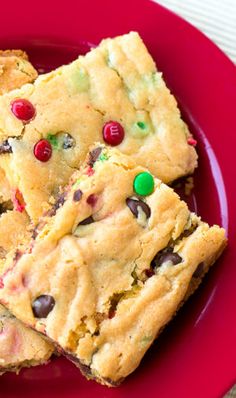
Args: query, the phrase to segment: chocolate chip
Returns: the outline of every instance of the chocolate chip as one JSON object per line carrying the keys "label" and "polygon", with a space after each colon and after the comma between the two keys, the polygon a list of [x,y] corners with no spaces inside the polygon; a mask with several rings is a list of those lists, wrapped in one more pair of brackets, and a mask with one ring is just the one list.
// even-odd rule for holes
{"label": "chocolate chip", "polygon": [[201,262],[197,267],[194,273],[193,272],[193,277],[198,278],[202,277],[204,272],[204,262]]}
{"label": "chocolate chip", "polygon": [[186,230],[181,234],[180,239],[185,237],[189,237],[193,232],[193,230],[191,229],[187,230]]}
{"label": "chocolate chip", "polygon": [[90,224],[94,222],[94,220],[92,216],[89,217],[80,222],[79,225],[86,225]]}
{"label": "chocolate chip", "polygon": [[75,142],[74,138],[69,134],[67,132],[64,136],[63,143],[62,145],[63,149],[69,149],[75,146]]}
{"label": "chocolate chip", "polygon": [[140,207],[145,214],[147,218],[149,218],[151,214],[151,212],[150,208],[146,203],[142,201],[137,199],[127,198],[126,201],[126,203],[129,208],[133,214],[137,219],[138,215],[138,207]]}
{"label": "chocolate chip", "polygon": [[92,167],[99,157],[102,151],[102,148],[100,147],[98,147],[94,149],[89,153],[89,156],[88,165]]}
{"label": "chocolate chip", "polygon": [[110,310],[109,308],[108,317],[110,319],[114,318],[115,314],[116,314],[116,310],[111,308]]}
{"label": "chocolate chip", "polygon": [[75,191],[73,195],[73,201],[77,202],[78,200],[79,202],[83,194],[81,190],[79,189]]}
{"label": "chocolate chip", "polygon": [[41,295],[35,299],[32,305],[32,308],[34,316],[38,318],[46,318],[47,316],[52,310],[55,304],[55,301],[53,297],[49,295]]}
{"label": "chocolate chip", "polygon": [[12,148],[8,141],[9,140],[5,140],[5,142],[4,140],[0,146],[0,156],[1,154],[12,153]]}
{"label": "chocolate chip", "polygon": [[147,269],[145,270],[145,274],[148,278],[153,276],[155,273],[152,268]]}
{"label": "chocolate chip", "polygon": [[154,258],[151,263],[151,267],[154,268],[159,267],[164,263],[168,261],[172,262],[172,265],[175,265],[182,262],[182,258],[180,257],[178,253],[173,253],[172,250],[174,249],[171,249],[171,251],[169,250],[163,252],[163,251],[157,254]]}

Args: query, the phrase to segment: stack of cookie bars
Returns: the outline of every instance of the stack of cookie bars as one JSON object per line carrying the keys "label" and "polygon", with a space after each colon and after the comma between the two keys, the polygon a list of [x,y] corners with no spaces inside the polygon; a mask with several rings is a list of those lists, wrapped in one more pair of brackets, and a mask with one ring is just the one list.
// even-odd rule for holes
{"label": "stack of cookie bars", "polygon": [[[144,354],[162,329],[174,315],[180,306],[199,285],[203,276],[221,253],[226,244],[225,230],[217,226],[210,227],[194,214],[172,189],[166,185],[181,177],[192,174],[197,164],[196,143],[182,119],[175,100],[166,86],[138,33],[132,32],[116,38],[103,40],[99,46],[70,64],[36,78],[36,72],[22,53],[2,53],[10,70],[0,77],[2,94],[0,98],[0,147],[1,199],[0,236],[1,258],[0,299],[2,306],[0,344],[0,364],[2,372],[47,361],[54,350],[64,355],[78,366],[86,376],[106,385],[117,385],[138,366]],[[17,352],[12,349],[13,342],[17,340]],[[22,72],[25,78],[17,77]]]}

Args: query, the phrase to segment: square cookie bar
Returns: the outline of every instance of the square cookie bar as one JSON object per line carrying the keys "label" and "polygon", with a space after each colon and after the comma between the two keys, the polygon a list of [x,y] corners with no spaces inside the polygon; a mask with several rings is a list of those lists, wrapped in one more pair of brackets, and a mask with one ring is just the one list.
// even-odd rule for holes
{"label": "square cookie bar", "polygon": [[[10,314],[4,307],[0,305],[0,374],[10,371],[18,372],[21,368],[39,365],[48,362],[55,349],[53,345],[44,338],[34,331],[28,328]],[[29,220],[27,214],[8,210],[0,216],[0,276],[3,272],[7,272],[6,259],[8,256],[12,258],[11,252],[14,252],[16,245],[20,247],[30,241]],[[17,253],[13,256],[17,259]]]}
{"label": "square cookie bar", "polygon": [[122,152],[131,156],[141,165],[147,167],[156,176],[168,183],[182,176],[192,173],[197,164],[197,156],[187,127],[182,120],[175,100],[166,86],[161,74],[157,70],[155,64],[138,34],[131,31],[130,34],[102,41],[100,45],[75,61],[52,72],[38,77],[34,84],[28,84],[1,97],[0,102],[0,165],[4,170],[11,187],[20,191],[24,199],[26,210],[33,221],[36,223],[51,195],[54,195],[60,185],[65,185],[73,171],[80,166],[85,157],[90,145],[103,140],[108,144],[119,147]]}
{"label": "square cookie bar", "polygon": [[47,363],[54,350],[53,346],[41,336],[32,330],[27,328],[19,321],[10,314],[4,307],[0,305],[0,375],[8,371],[19,372],[21,368],[34,366]]}
{"label": "square cookie bar", "polygon": [[[26,327],[9,313],[3,306],[0,306],[0,374],[9,371],[13,371],[17,372],[23,367],[28,367],[38,365],[43,363],[47,363],[49,359],[54,351],[54,346],[41,336],[35,332]],[[13,251],[17,245],[22,245],[29,241],[31,236],[29,228],[30,219],[26,213],[8,209],[12,206],[11,200],[12,194],[8,181],[5,177],[4,169],[0,169],[0,207],[0,275],[5,267],[6,273],[5,261],[7,256]],[[24,84],[33,81],[37,76],[37,72],[30,63],[27,56],[23,51],[17,50],[0,51],[0,93],[3,94],[11,89],[19,87]]]}
{"label": "square cookie bar", "polygon": [[[34,331],[28,328],[9,313],[4,307],[0,305],[0,374],[10,371],[18,372],[21,368],[39,365],[48,362],[55,349],[53,345],[44,338]],[[11,252],[14,252],[17,245],[20,247],[30,241],[29,219],[26,213],[21,213],[9,210],[0,215],[0,276],[3,272],[7,272],[6,259],[8,256],[12,258]],[[17,258],[17,251],[13,257]]]}
{"label": "square cookie bar", "polygon": [[169,321],[186,298],[199,284],[203,275],[220,255],[226,243],[225,231],[217,226],[210,227],[188,210],[187,206],[172,189],[154,177],[145,169],[117,150],[98,145],[91,150],[83,167],[73,174],[70,183],[46,216],[42,218],[34,232],[34,238],[26,251],[18,254],[18,259],[8,265],[9,269],[1,278],[0,300],[13,314],[30,327],[44,334],[58,346],[62,353],[75,363],[87,377],[108,385],[117,385],[139,365],[141,359],[160,331]]}

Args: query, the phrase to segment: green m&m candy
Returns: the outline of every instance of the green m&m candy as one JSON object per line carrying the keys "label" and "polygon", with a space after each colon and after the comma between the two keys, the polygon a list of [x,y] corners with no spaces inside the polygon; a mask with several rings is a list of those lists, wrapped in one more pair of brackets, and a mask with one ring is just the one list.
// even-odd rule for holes
{"label": "green m&m candy", "polygon": [[142,172],[135,177],[133,187],[134,185],[134,191],[139,195],[143,196],[147,196],[151,194],[153,192],[154,188],[154,179],[152,175],[150,173],[146,172]]}

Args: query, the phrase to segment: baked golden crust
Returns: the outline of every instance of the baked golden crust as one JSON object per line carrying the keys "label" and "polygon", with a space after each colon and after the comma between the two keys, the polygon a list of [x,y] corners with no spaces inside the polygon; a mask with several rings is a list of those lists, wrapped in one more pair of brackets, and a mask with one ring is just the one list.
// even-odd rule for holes
{"label": "baked golden crust", "polygon": [[0,50],[0,95],[4,94],[13,89],[20,88],[24,84],[28,83],[32,83],[36,78],[38,74],[36,70],[28,60],[28,56],[24,51],[18,50]]}
{"label": "baked golden crust", "polygon": [[10,270],[3,275],[0,299],[14,315],[31,327],[47,336],[59,346],[67,356],[75,362],[88,377],[109,385],[117,384],[137,367],[144,354],[160,331],[172,317],[186,296],[191,282],[200,272],[204,273],[220,254],[226,244],[225,231],[217,226],[210,227],[189,211],[186,204],[180,200],[177,194],[158,179],[154,179],[154,191],[149,195],[140,197],[134,190],[135,177],[146,171],[141,166],[137,166],[134,160],[113,149],[109,149],[99,144],[90,154],[84,167],[73,175],[71,182],[52,209],[41,221],[35,231],[34,238],[25,254],[19,255],[18,260],[10,264]]}

